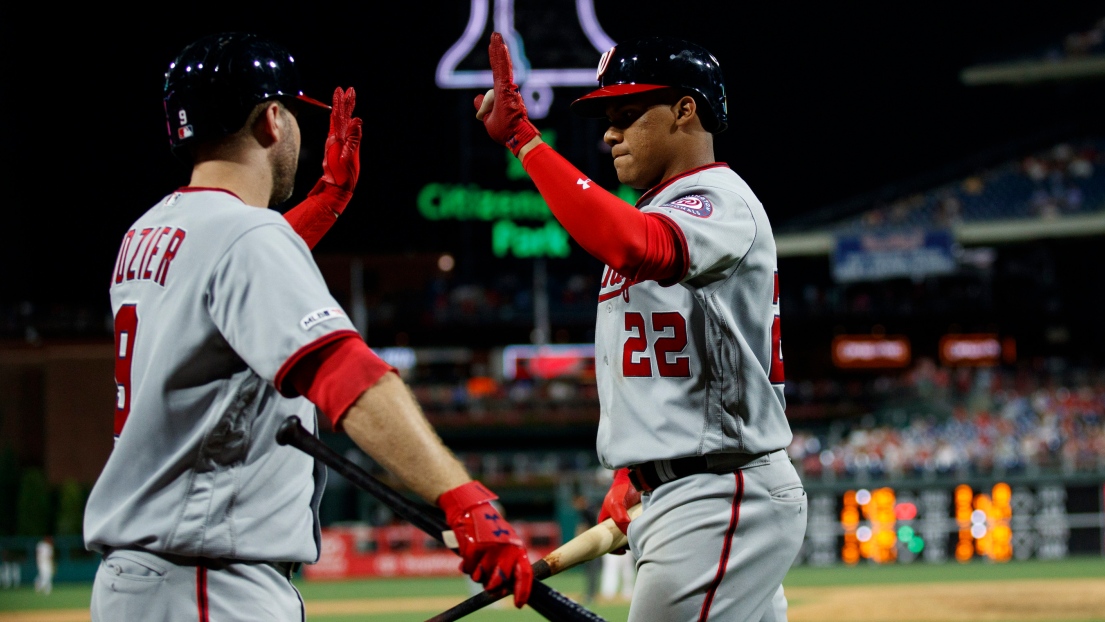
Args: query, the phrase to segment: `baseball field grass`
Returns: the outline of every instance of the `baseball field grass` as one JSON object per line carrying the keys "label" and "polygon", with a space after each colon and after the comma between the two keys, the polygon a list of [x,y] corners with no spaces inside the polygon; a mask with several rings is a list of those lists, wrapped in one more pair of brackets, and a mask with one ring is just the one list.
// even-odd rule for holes
{"label": "baseball field grass", "polygon": [[[1068,560],[928,565],[801,567],[791,570],[784,585],[790,602],[790,622],[1105,622],[1105,557],[1066,559]],[[459,578],[391,579],[334,582],[297,582],[307,605],[309,620],[323,622],[420,622],[468,597],[465,580]],[[90,584],[59,584],[48,597],[37,593],[30,586],[0,591],[0,621],[39,622],[87,622]],[[465,620],[495,622],[543,619],[528,608],[519,611],[504,603],[469,616]],[[583,574],[571,571],[548,580],[550,585],[578,601],[582,598]],[[627,602],[595,602],[590,608],[611,622],[626,620],[628,613]]]}

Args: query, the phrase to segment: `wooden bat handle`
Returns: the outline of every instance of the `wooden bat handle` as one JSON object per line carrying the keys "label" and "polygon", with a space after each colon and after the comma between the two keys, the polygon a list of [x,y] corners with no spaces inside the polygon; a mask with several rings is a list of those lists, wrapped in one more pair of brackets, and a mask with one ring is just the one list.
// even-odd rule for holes
{"label": "wooden bat handle", "polygon": [[[602,556],[627,545],[627,536],[621,532],[612,519],[609,518],[585,531],[536,562],[532,566],[535,581],[540,581],[575,566]],[[506,593],[484,591],[427,620],[426,622],[452,622],[481,609],[505,597]],[[627,511],[631,519],[635,519],[641,514],[642,508],[638,503]]]}
{"label": "wooden bat handle", "polygon": [[[569,541],[544,557],[541,561],[548,565],[550,576],[596,558],[627,545],[627,536],[625,536],[610,517]],[[641,505],[637,504],[628,510],[631,519],[635,519],[642,511]]]}

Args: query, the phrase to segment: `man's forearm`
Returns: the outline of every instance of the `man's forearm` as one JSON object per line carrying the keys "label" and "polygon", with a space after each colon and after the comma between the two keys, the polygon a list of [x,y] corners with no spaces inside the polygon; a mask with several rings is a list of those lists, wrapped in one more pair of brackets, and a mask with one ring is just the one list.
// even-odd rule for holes
{"label": "man's forearm", "polygon": [[411,490],[430,503],[434,503],[441,494],[472,480],[464,467],[444,444],[428,422],[404,381],[394,374],[385,374],[374,386],[365,391],[349,409],[342,420],[343,429],[360,447]]}

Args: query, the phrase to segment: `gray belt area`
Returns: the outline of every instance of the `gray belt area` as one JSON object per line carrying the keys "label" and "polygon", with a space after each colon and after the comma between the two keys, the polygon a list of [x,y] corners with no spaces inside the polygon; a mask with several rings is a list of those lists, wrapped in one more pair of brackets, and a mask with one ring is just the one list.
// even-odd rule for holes
{"label": "gray belt area", "polygon": [[638,490],[644,492],[650,491],[665,483],[697,473],[710,473],[721,474],[768,464],[782,460],[790,460],[785,448],[770,452],[755,454],[730,453],[696,456],[666,460],[657,460],[628,467],[631,481]]}
{"label": "gray belt area", "polygon": [[210,569],[216,569],[221,565],[242,564],[263,564],[272,567],[282,576],[290,580],[298,572],[303,563],[298,562],[251,560],[220,558],[211,558],[179,555],[148,550],[140,548],[116,548],[114,549],[106,549],[103,554],[105,558],[115,551],[134,551],[156,556],[176,566],[189,567],[206,567]]}

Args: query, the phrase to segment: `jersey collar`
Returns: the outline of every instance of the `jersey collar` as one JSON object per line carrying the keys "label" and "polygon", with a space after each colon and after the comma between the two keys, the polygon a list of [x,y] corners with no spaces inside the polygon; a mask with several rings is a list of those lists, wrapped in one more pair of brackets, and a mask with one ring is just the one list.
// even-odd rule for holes
{"label": "jersey collar", "polygon": [[636,202],[636,207],[640,207],[644,202],[664,189],[679,180],[686,177],[708,169],[717,168],[728,168],[727,163],[715,162],[688,170],[673,177],[650,189],[643,194]]}
{"label": "jersey collar", "polygon": [[177,189],[176,192],[184,193],[195,192],[213,191],[214,192],[222,192],[230,195],[242,202],[245,203],[240,197],[233,192],[227,189],[211,187],[201,187],[185,186]]}

